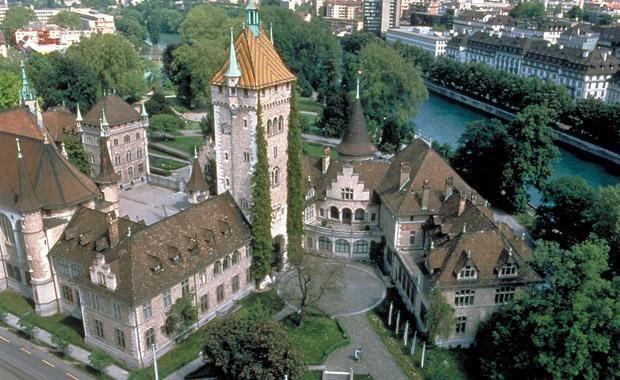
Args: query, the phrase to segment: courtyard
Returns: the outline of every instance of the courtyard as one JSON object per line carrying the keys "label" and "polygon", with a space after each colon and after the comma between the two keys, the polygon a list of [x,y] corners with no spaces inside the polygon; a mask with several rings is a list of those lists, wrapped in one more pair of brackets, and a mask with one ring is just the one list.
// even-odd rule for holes
{"label": "courtyard", "polygon": [[175,214],[185,209],[189,206],[185,192],[178,192],[162,187],[156,186],[149,184],[143,184],[124,191],[120,191],[120,206],[123,216],[135,221],[144,221],[148,226],[164,218]]}

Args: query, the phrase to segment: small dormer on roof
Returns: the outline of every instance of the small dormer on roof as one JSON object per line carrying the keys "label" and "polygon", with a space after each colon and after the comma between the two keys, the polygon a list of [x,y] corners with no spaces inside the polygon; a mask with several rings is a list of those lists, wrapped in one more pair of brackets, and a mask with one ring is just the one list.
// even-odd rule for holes
{"label": "small dormer on roof", "polygon": [[463,251],[460,256],[454,269],[454,273],[459,280],[470,280],[478,278],[478,269],[471,256],[471,251]]}
{"label": "small dormer on roof", "polygon": [[494,268],[495,273],[497,273],[498,277],[512,277],[518,275],[519,265],[515,257],[512,246],[507,246],[509,247],[504,248],[500,254],[497,262]]}

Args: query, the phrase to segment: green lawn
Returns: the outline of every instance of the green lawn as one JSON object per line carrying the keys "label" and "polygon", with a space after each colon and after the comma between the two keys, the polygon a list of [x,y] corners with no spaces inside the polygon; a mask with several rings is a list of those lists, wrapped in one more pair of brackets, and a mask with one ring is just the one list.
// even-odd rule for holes
{"label": "green lawn", "polygon": [[243,317],[253,311],[259,303],[263,305],[270,315],[274,315],[280,311],[284,306],[284,302],[280,299],[275,290],[272,289],[264,292],[256,292],[251,295],[240,300],[238,303],[244,307],[235,314],[241,317]]}
{"label": "green lawn", "polygon": [[339,347],[348,344],[350,340],[337,324],[335,320],[322,316],[308,315],[303,323],[302,327],[298,327],[290,318],[284,320],[283,322],[292,338],[295,345],[303,351],[305,363],[308,365],[318,365],[323,363],[329,354]]}
{"label": "green lawn", "polygon": [[318,102],[311,98],[307,97],[297,97],[297,103],[298,111],[315,112],[320,114],[323,110],[323,106]]}
{"label": "green lawn", "polygon": [[463,363],[456,351],[439,348],[431,348],[427,346],[425,357],[425,367],[420,369],[422,346],[419,340],[415,356],[408,355],[408,351],[403,344],[402,338],[396,339],[391,331],[387,330],[383,321],[375,312],[369,312],[366,315],[373,328],[381,338],[395,360],[409,379],[433,379],[438,378],[456,380],[467,380],[468,376],[463,368]]}
{"label": "green lawn", "polygon": [[25,313],[29,313],[34,323],[40,328],[54,334],[58,332],[59,330],[63,332],[63,336],[69,343],[83,347],[87,347],[83,339],[83,326],[81,321],[66,314],[61,313],[48,317],[42,317],[36,314],[34,310],[33,305],[29,300],[18,294],[8,290],[6,290],[0,293],[0,304],[9,312],[19,317]]}
{"label": "green lawn", "polygon": [[204,139],[204,137],[200,136],[178,136],[165,140],[157,141],[157,142],[182,151],[193,157],[194,153],[194,146],[198,149],[201,147]]}
{"label": "green lawn", "polygon": [[170,155],[169,153],[165,152],[153,147],[149,147],[149,153],[153,153],[158,155],[160,156],[164,156],[169,158],[173,158],[175,156]]}
{"label": "green lawn", "polygon": [[[323,146],[315,144],[310,143],[303,141],[302,144],[302,151],[304,155],[312,156],[317,157],[322,157],[323,150]],[[339,158],[338,154],[334,148],[331,148],[331,152],[330,157],[331,159],[335,160]]]}
{"label": "green lawn", "polygon": [[153,156],[149,156],[149,161],[151,166],[159,168],[165,170],[169,170],[173,171],[184,167],[188,165],[187,163],[183,163],[179,161],[158,157]]}
{"label": "green lawn", "polygon": [[179,112],[186,112],[189,110],[184,106],[183,106],[179,100],[175,97],[173,98],[166,98],[166,100],[173,108]]}

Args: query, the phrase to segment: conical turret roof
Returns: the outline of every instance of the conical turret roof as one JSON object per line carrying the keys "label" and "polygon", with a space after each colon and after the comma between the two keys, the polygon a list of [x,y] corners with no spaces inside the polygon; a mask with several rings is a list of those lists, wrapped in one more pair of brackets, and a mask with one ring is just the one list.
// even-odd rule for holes
{"label": "conical turret roof", "polygon": [[373,158],[376,151],[376,149],[371,140],[368,131],[360,99],[356,98],[349,116],[349,120],[346,131],[340,143],[336,146],[336,150],[343,159],[352,161],[357,160],[364,160]]}
{"label": "conical turret roof", "polygon": [[191,173],[190,178],[187,184],[187,189],[192,192],[207,191],[208,189],[208,185],[205,178],[197,156],[195,156],[193,160],[193,164]]}
{"label": "conical turret roof", "polygon": [[101,166],[100,171],[98,175],[95,180],[96,183],[101,184],[116,184],[119,180],[118,176],[113,167],[108,147],[108,137],[103,135],[100,139],[100,160]]}
{"label": "conical turret roof", "polygon": [[19,138],[16,138],[16,142],[18,155],[17,163],[18,165],[18,178],[19,184],[17,197],[15,206],[19,211],[28,212],[38,210],[42,205],[35,195],[33,187],[25,167],[20,145]]}

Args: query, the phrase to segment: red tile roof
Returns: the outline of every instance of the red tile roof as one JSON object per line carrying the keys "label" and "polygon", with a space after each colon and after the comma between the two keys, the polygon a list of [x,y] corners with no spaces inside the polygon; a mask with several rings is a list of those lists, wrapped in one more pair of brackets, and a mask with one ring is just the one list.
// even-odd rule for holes
{"label": "red tile roof", "polygon": [[[288,69],[280,57],[275,48],[266,34],[263,28],[260,28],[258,37],[254,36],[250,29],[246,27],[236,40],[234,44],[238,65],[242,75],[239,79],[238,87],[249,89],[259,89],[275,85],[292,81],[296,79],[295,75]],[[228,67],[228,59],[220,70],[213,77],[211,83],[217,85],[226,85],[226,80],[225,73]]]}

